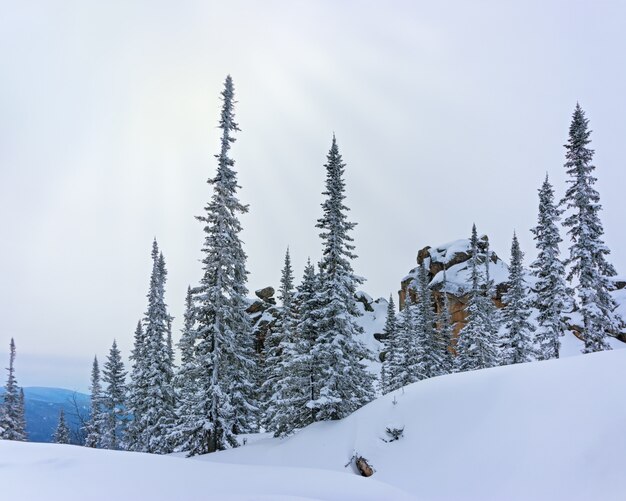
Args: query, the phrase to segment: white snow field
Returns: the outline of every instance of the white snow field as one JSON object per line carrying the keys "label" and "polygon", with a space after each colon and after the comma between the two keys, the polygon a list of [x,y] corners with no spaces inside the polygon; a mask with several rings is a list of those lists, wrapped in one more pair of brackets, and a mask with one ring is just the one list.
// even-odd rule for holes
{"label": "white snow field", "polygon": [[[626,378],[626,349],[613,351],[451,375],[419,382],[374,401],[342,421],[317,423],[285,439],[261,438],[236,449],[190,459],[88,449],[80,447],[0,441],[0,499],[31,500],[145,500],[405,500],[626,500],[624,465],[626,454],[626,400],[623,389]],[[352,466],[344,467],[354,452],[365,457],[376,470],[371,478],[359,477]],[[387,442],[386,427],[405,429],[398,441]]]}

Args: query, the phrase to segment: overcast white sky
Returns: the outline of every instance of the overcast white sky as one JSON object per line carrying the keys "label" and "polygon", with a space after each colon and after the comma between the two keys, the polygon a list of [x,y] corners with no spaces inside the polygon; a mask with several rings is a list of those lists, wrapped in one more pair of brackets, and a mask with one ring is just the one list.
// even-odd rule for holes
{"label": "overcast white sky", "polygon": [[625,172],[623,147],[626,129],[625,3],[600,1],[393,1],[167,2],[153,1],[0,1],[0,338],[0,352],[5,352],[12,335],[18,346],[17,378],[21,384],[87,389],[92,355],[105,356],[114,337],[127,357],[135,324],[145,309],[152,238],[157,236],[170,270],[167,297],[178,333],[186,288],[200,279],[201,226],[195,219],[211,194],[205,180],[214,173],[218,138],[219,93],[226,73],[234,77],[240,133],[233,153],[238,165],[242,201],[251,205],[243,221],[251,290],[277,283],[285,249],[289,244],[298,277],[308,256],[318,260],[320,246],[314,225],[321,212],[325,156],[335,131],[345,162],[351,218],[356,222],[357,272],[369,279],[363,288],[374,296],[396,294],[400,279],[414,266],[417,249],[468,236],[472,222],[491,237],[494,249],[506,259],[514,228],[529,260],[535,255],[530,230],[536,219],[536,190],[548,171],[560,196],[564,190],[563,153],[571,114],[578,99],[591,121],[606,235],[618,272],[626,270],[626,238],[622,229]]}

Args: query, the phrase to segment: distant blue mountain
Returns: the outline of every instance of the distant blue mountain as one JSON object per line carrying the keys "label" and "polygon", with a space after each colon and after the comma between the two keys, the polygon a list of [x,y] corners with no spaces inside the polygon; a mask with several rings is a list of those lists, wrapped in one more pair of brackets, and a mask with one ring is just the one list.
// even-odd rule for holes
{"label": "distant blue mountain", "polygon": [[[81,426],[79,414],[85,419],[89,418],[90,399],[88,395],[61,388],[37,387],[24,387],[26,428],[29,442],[52,442],[52,437],[57,426],[60,409],[64,410],[67,422],[72,432],[72,440],[77,441]],[[0,395],[4,394],[4,388],[0,388]]]}

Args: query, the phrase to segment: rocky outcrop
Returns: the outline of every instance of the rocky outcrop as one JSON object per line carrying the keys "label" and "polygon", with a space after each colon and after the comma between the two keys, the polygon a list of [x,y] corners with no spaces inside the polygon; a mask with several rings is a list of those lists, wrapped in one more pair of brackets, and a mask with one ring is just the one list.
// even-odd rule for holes
{"label": "rocky outcrop", "polygon": [[255,349],[257,353],[261,353],[266,338],[269,331],[275,324],[277,317],[278,311],[276,307],[276,301],[274,297],[275,290],[271,287],[266,287],[255,291],[255,295],[259,298],[256,300],[252,300],[246,311],[250,317],[252,323],[255,343]]}
{"label": "rocky outcrop", "polygon": [[[462,239],[437,247],[426,246],[417,253],[417,265],[426,267],[429,285],[433,293],[437,314],[441,310],[445,293],[448,298],[455,336],[465,324],[466,318],[466,305],[469,299],[471,246],[469,239]],[[489,241],[487,236],[483,235],[479,239],[478,247],[480,264],[485,267],[485,259],[489,262],[490,277],[494,281],[495,293],[493,300],[497,307],[503,307],[502,296],[506,291],[508,271],[507,265],[491,250],[487,256]],[[401,282],[401,287],[399,293],[399,304],[402,309],[408,293],[412,300],[416,300],[414,282],[417,276],[417,266]]]}

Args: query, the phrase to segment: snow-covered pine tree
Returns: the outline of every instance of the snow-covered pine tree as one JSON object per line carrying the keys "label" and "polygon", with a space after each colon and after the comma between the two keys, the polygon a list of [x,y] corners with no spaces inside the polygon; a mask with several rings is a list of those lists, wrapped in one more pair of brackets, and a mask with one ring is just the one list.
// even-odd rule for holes
{"label": "snow-covered pine tree", "polygon": [[183,327],[181,331],[181,336],[178,346],[181,353],[181,364],[173,380],[173,385],[176,397],[176,407],[175,412],[176,422],[170,433],[170,439],[176,451],[185,451],[191,449],[191,445],[185,441],[189,437],[185,432],[187,419],[193,412],[197,389],[195,383],[197,374],[195,361],[194,340],[193,293],[191,287],[188,287],[185,302],[185,310],[183,318]]}
{"label": "snow-covered pine tree", "polygon": [[395,305],[392,294],[390,295],[387,310],[385,325],[383,329],[384,341],[383,340],[384,352],[384,359],[382,365],[381,371],[380,390],[383,395],[389,392],[389,378],[393,375],[390,369],[394,364],[394,359],[398,350],[397,323],[397,319],[395,309]]}
{"label": "snow-covered pine tree", "polygon": [[[473,225],[471,239],[471,256],[470,260],[471,274],[471,288],[469,292],[469,298],[466,309],[467,313],[467,319],[465,325],[459,334],[457,345],[457,355],[455,359],[455,368],[457,372],[493,367],[499,364],[499,356],[496,339],[497,331],[494,320],[495,314],[492,298],[492,286],[490,278],[482,275],[479,268],[480,262],[476,225]],[[488,249],[484,259],[485,271],[489,271],[489,252]]]}
{"label": "snow-covered pine tree", "polygon": [[296,363],[298,356],[295,335],[296,318],[295,311],[293,272],[288,248],[280,278],[279,299],[281,303],[274,328],[266,340],[267,345],[266,350],[267,356],[265,361],[266,375],[261,392],[269,398],[266,404],[266,429],[274,432],[275,436],[283,436],[293,431],[295,418],[293,406],[300,404],[303,389],[301,375]]}
{"label": "snow-covered pine tree", "polygon": [[[147,394],[146,390],[147,386],[146,373],[144,370],[144,355],[145,335],[141,321],[139,319],[134,334],[134,344],[130,354],[131,368],[130,379],[127,389],[127,408],[130,415],[134,415],[135,411],[140,416],[144,410],[144,404]],[[140,451],[144,450],[142,443],[141,430],[138,422],[134,418],[127,423],[124,438],[124,445],[127,450],[135,450]],[[92,374],[92,386],[93,384],[93,372]]]}
{"label": "snow-covered pine tree", "polygon": [[317,393],[319,386],[316,379],[317,375],[312,351],[317,339],[320,306],[319,301],[319,278],[311,261],[308,259],[301,282],[297,289],[293,299],[296,322],[294,341],[294,356],[290,359],[287,370],[295,374],[300,388],[292,397],[290,410],[292,414],[290,421],[294,428],[302,428],[316,421],[316,410],[313,403],[318,397]]}
{"label": "snow-covered pine tree", "polygon": [[94,356],[91,375],[90,394],[90,416],[85,428],[85,447],[98,448],[101,444],[103,433],[104,422],[103,417],[103,397],[100,379],[100,371],[97,356]]}
{"label": "snow-covered pine tree", "polygon": [[53,438],[54,443],[61,444],[70,444],[70,431],[65,419],[65,414],[63,409],[61,409],[59,414],[59,418],[57,427],[54,433]]}
{"label": "snow-covered pine tree", "polygon": [[448,295],[446,290],[447,288],[447,280],[446,271],[444,268],[443,273],[443,280],[441,289],[442,301],[441,309],[437,318],[438,332],[439,347],[442,359],[442,374],[451,374],[454,370],[454,356],[451,350],[453,341],[453,328]]}
{"label": "snow-covered pine tree", "polygon": [[568,277],[569,281],[577,281],[575,286],[580,314],[582,318],[582,335],[585,345],[583,352],[587,353],[611,349],[606,336],[619,332],[623,321],[615,311],[617,306],[610,293],[612,287],[611,278],[617,274],[606,258],[610,252],[603,240],[604,231],[599,215],[601,207],[599,194],[593,186],[597,180],[593,175],[595,167],[592,163],[594,151],[586,146],[591,142],[588,120],[579,104],[577,103],[569,130],[565,167],[569,178],[567,182],[569,186],[561,203],[572,212],[563,222],[571,239],[570,254],[566,264],[570,266]]}
{"label": "snow-covered pine tree", "polygon": [[524,276],[523,255],[515,232],[512,241],[508,280],[508,289],[502,298],[505,305],[502,314],[505,325],[505,332],[501,350],[501,360],[504,365],[528,362],[532,359],[534,353],[532,334],[535,330],[535,326],[529,321],[530,315],[530,301],[528,295],[529,291]]}
{"label": "snow-covered pine tree", "polygon": [[411,302],[409,291],[407,290],[403,307],[398,316],[393,345],[393,354],[387,363],[387,384],[388,392],[394,391],[417,380],[414,369],[415,360],[418,356],[415,344],[418,339],[416,332],[416,306]]}
{"label": "snow-covered pine tree", "polygon": [[316,370],[317,398],[311,404],[316,411],[316,420],[328,420],[341,419],[371,400],[374,396],[372,376],[361,362],[372,356],[357,336],[363,332],[356,320],[360,313],[356,305],[356,286],[364,281],[353,273],[351,262],[355,257],[353,239],[349,234],[356,224],[347,220],[348,207],[344,206],[345,194],[345,182],[343,178],[345,165],[340,154],[334,134],[325,166],[326,172],[325,200],[322,204],[323,215],[318,221],[317,227],[321,229],[320,237],[323,243],[323,253],[319,268],[320,279],[318,327],[318,336],[313,349],[313,366]]}
{"label": "snow-covered pine tree", "polygon": [[212,197],[206,208],[206,214],[197,218],[204,223],[205,238],[202,261],[204,273],[199,285],[194,291],[194,335],[197,399],[185,420],[183,441],[189,445],[189,454],[196,455],[237,446],[236,434],[254,429],[258,418],[255,383],[256,357],[253,348],[253,338],[250,321],[247,312],[247,283],[246,257],[239,235],[242,227],[236,215],[247,212],[248,208],[240,202],[237,196],[238,187],[234,161],[228,154],[234,140],[233,133],[240,130],[234,118],[234,89],[231,76],[227,76],[222,94],[223,102],[219,127],[222,131],[220,154],[216,155],[218,166],[216,176],[208,181],[213,187]]}
{"label": "snow-covered pine tree", "polygon": [[0,439],[22,441],[26,441],[26,433],[23,421],[21,417],[22,412],[20,408],[20,390],[15,375],[15,367],[16,349],[14,339],[11,337],[10,348],[8,374],[5,390],[2,408],[0,415],[0,428],[1,432]]}
{"label": "snow-covered pine tree", "polygon": [[[175,357],[174,352],[172,336],[172,322],[175,318],[168,314],[166,320],[166,330],[165,339],[168,369],[167,370],[167,380],[171,385],[174,373],[174,361]],[[164,257],[162,251],[159,254],[158,266],[159,274],[161,278],[163,290],[167,279],[167,271]]]}
{"label": "snow-covered pine tree", "polygon": [[491,346],[493,346],[495,351],[495,357],[492,363],[497,366],[501,364],[502,358],[500,347],[499,331],[502,323],[501,312],[496,306],[493,300],[496,294],[495,284],[490,275],[490,263],[493,262],[493,254],[490,250],[489,241],[487,238],[485,243],[484,266],[484,274],[485,280],[483,284],[482,307],[482,312],[485,338],[489,340]]}
{"label": "snow-covered pine tree", "polygon": [[538,360],[545,360],[553,358],[559,358],[560,344],[560,338],[564,335],[566,328],[563,313],[571,302],[565,282],[565,268],[560,258],[559,244],[562,240],[559,233],[558,223],[560,219],[561,211],[554,203],[554,191],[547,175],[539,191],[539,199],[538,222],[537,226],[531,230],[534,235],[538,252],[537,258],[531,265],[532,273],[536,277],[534,306],[538,311],[538,328],[535,335],[537,355]]}
{"label": "snow-covered pine tree", "polygon": [[444,373],[444,366],[443,355],[435,324],[435,313],[432,292],[429,286],[426,267],[426,263],[422,263],[418,268],[417,284],[418,302],[416,306],[418,310],[416,330],[418,337],[418,342],[422,359],[419,361],[418,378],[423,379],[440,375]]}
{"label": "snow-covered pine tree", "polygon": [[125,380],[127,372],[125,371],[120,352],[114,339],[107,359],[102,370],[102,379],[106,386],[103,393],[103,400],[105,417],[101,443],[103,448],[112,449],[117,450],[123,448],[123,436],[127,418],[125,409],[126,397],[126,389]]}
{"label": "snow-covered pine tree", "polygon": [[152,249],[153,264],[148,295],[148,306],[143,322],[145,329],[141,358],[138,362],[140,377],[138,381],[131,386],[131,392],[142,385],[143,402],[136,397],[129,399],[129,411],[133,416],[128,446],[132,450],[153,453],[164,454],[172,451],[169,435],[174,422],[174,397],[171,384],[172,374],[166,339],[168,322],[170,318],[164,298],[166,273],[162,255],[155,239]]}

